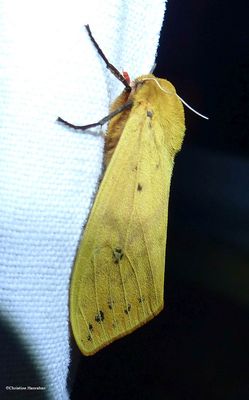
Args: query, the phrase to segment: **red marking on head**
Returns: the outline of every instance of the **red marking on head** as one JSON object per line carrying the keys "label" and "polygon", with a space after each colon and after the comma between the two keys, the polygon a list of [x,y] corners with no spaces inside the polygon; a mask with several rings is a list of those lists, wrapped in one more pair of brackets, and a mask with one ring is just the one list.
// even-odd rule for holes
{"label": "red marking on head", "polygon": [[129,85],[130,83],[130,78],[128,72],[124,71],[122,71],[123,76],[127,82]]}

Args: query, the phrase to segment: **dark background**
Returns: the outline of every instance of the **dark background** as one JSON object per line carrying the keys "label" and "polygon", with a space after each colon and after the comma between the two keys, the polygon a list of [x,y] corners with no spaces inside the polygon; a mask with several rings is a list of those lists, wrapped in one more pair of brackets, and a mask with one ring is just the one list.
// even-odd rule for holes
{"label": "dark background", "polygon": [[209,121],[202,119],[186,109],[186,135],[182,152],[177,156],[172,185],[169,212],[165,293],[166,307],[159,316],[142,328],[102,350],[93,357],[78,356],[78,369],[72,369],[69,383],[72,387],[72,400],[81,399],[93,400],[104,399],[208,400],[212,399],[237,400],[249,398],[249,347],[248,342],[249,322],[249,267],[249,137],[248,133],[249,111],[249,59],[247,27],[248,23],[248,14],[245,1],[169,0],[159,46],[155,75],[170,80],[177,89],[178,94],[200,112],[210,117]]}

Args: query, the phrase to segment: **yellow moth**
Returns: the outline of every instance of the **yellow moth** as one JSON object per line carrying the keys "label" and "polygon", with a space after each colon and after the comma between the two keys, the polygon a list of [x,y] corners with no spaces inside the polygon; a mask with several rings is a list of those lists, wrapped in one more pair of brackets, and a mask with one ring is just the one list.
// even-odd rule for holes
{"label": "yellow moth", "polygon": [[70,293],[70,315],[72,330],[79,349],[85,355],[92,355],[105,346],[133,331],[150,320],[164,308],[164,279],[168,205],[171,179],[175,155],[181,148],[185,130],[183,105],[171,83],[166,80],[155,78],[152,74],[140,76],[131,85],[107,60],[93,38],[89,26],[86,27],[91,38],[109,68],[125,84],[126,88],[110,107],[111,114],[98,123],[82,127],[77,127],[59,118],[59,120],[77,129],[85,129],[105,122],[110,119],[105,141],[105,171],[82,238],[79,244],[72,275]]}

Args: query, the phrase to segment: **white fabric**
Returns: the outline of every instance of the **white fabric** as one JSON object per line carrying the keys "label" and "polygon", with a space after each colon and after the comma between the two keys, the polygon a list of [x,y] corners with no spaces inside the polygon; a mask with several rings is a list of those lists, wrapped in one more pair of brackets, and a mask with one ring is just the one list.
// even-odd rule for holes
{"label": "white fabric", "polygon": [[80,0],[45,0],[41,1],[25,0],[0,0],[0,169],[0,292],[1,312],[25,339],[27,346],[47,380],[46,390],[55,399],[67,399],[66,380],[70,360],[68,300],[70,275],[76,248],[84,222],[88,214],[101,170],[103,139],[89,134],[76,132],[55,122],[58,115],[74,124],[86,124],[94,122],[108,114],[109,104],[123,88],[122,84],[106,69],[84,29],[84,24],[89,23],[94,36],[110,61],[119,69],[128,71],[132,79],[143,73],[148,73],[154,62],[165,6],[165,0]]}

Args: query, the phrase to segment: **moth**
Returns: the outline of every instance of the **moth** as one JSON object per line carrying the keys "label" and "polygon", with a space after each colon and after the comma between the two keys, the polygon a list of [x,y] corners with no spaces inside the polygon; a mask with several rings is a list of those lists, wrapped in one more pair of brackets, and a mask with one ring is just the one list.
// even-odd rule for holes
{"label": "moth", "polygon": [[85,130],[109,122],[107,133],[105,137],[104,174],[82,238],[79,243],[71,280],[70,297],[70,317],[73,334],[79,348],[84,355],[91,355],[112,342],[128,334],[149,321],[164,308],[164,278],[168,207],[171,180],[175,155],[181,148],[185,131],[184,112],[182,102],[171,83],[164,79],[159,79],[151,74],[140,76],[131,83],[127,74],[122,74],[109,62],[93,37],[88,24],[86,29],[98,52],[114,75],[124,84],[125,88],[111,106],[109,115],[98,122],[84,126],[75,126],[60,118],[58,120],[73,128]]}

